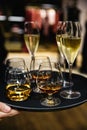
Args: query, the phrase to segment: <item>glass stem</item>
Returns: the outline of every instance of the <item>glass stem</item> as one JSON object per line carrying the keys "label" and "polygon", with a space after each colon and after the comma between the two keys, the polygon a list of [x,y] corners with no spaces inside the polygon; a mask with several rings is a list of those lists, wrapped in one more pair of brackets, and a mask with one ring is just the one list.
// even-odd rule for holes
{"label": "glass stem", "polygon": [[35,58],[34,54],[33,56],[32,54],[31,59],[34,60]]}
{"label": "glass stem", "polygon": [[48,99],[49,100],[53,100],[52,94],[48,94],[47,100]]}
{"label": "glass stem", "polygon": [[72,64],[70,62],[69,67],[69,83],[71,87],[72,79]]}
{"label": "glass stem", "polygon": [[64,63],[63,61],[63,63],[64,73],[66,72],[66,64],[64,56],[63,58]]}
{"label": "glass stem", "polygon": [[64,56],[63,58],[63,62],[64,60],[63,65],[63,84],[65,88],[66,79],[66,75],[65,77],[66,73],[66,64]]}
{"label": "glass stem", "polygon": [[[34,71],[35,59],[34,55],[31,56],[30,70],[31,70],[31,68],[33,68]],[[33,66],[33,67],[32,67]]]}
{"label": "glass stem", "polygon": [[[62,69],[63,73],[63,83],[65,84],[66,81],[65,80],[66,75],[65,77],[66,69],[66,65],[64,56],[61,56],[62,60],[63,58],[63,64],[62,62],[63,71]],[[65,86],[65,85],[64,84],[64,86]]]}

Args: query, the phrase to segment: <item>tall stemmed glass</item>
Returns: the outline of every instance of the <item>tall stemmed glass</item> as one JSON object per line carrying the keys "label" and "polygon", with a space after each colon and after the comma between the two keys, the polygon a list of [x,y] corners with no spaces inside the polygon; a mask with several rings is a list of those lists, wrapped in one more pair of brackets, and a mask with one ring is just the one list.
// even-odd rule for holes
{"label": "tall stemmed glass", "polygon": [[[60,60],[63,60],[64,63],[64,56],[62,51],[62,45],[61,45],[61,42],[62,42],[63,29],[65,28],[63,27],[63,21],[58,21],[58,23],[57,23],[56,41],[57,41],[57,46],[58,46],[59,54],[61,56],[59,57],[59,62]],[[65,69],[65,66],[64,66],[64,69]],[[65,64],[64,64],[65,65]]]}
{"label": "tall stemmed glass", "polygon": [[[78,22],[67,21],[63,23],[65,23],[64,31],[65,31],[63,36],[62,39],[62,50],[65,57],[67,61],[69,68],[69,82],[70,84],[74,84],[72,81],[72,66],[75,60],[79,50],[81,41],[81,30],[80,23]],[[62,91],[60,94],[63,98],[69,99],[73,99],[78,98],[81,96],[81,93],[77,91],[73,91],[71,87],[73,86],[69,87],[69,89],[67,90]]]}
{"label": "tall stemmed glass", "polygon": [[24,38],[26,45],[26,46],[28,50],[31,55],[31,62],[33,62],[35,54],[36,50],[37,51],[39,43],[40,34],[39,30],[39,26],[37,22],[35,21],[26,21],[24,24]]}
{"label": "tall stemmed glass", "polygon": [[[63,87],[65,88],[70,86],[70,84],[67,80],[66,82],[65,76],[66,68],[66,64],[65,60],[66,60],[62,50],[62,38],[64,34],[64,30],[65,24],[63,21],[58,21],[57,26],[56,39],[59,52],[59,61],[61,65],[61,67],[64,69],[61,71],[65,72],[63,74],[64,79],[63,77]],[[72,84],[71,83],[71,85],[72,85]]]}

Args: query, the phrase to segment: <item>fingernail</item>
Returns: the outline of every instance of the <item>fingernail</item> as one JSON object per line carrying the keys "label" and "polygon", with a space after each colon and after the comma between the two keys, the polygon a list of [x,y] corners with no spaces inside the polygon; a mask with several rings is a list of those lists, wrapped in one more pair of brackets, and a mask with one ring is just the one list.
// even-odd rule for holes
{"label": "fingernail", "polygon": [[3,109],[4,112],[9,112],[11,109],[9,106],[5,105]]}

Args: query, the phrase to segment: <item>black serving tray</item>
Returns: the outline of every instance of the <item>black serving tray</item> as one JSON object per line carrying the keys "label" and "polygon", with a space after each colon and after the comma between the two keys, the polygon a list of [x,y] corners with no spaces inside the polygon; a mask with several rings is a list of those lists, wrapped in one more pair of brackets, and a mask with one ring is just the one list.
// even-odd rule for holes
{"label": "black serving tray", "polygon": [[[44,96],[46,95],[44,94],[40,94],[32,92],[29,98],[25,101],[21,101],[19,103],[19,101],[17,102],[9,100],[6,96],[5,91],[5,84],[2,84],[0,87],[0,101],[1,101],[12,107],[12,108],[25,110],[32,111],[48,111],[61,110],[71,108],[77,106],[86,102],[87,100],[87,78],[86,78],[82,76],[77,74],[74,74],[72,75],[74,84],[73,89],[74,89],[80,92],[81,93],[81,97],[77,99],[65,99],[61,97],[60,96],[60,91],[54,95],[59,98],[60,98],[61,102],[58,106],[50,107],[42,106],[40,102],[40,99]],[[67,74],[66,72],[66,76],[67,78]],[[65,88],[61,89],[61,92],[63,89]]]}

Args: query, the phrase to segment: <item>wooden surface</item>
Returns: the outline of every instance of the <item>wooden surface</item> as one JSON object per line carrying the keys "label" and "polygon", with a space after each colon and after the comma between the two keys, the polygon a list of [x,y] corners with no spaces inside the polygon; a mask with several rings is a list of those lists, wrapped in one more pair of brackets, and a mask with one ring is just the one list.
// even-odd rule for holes
{"label": "wooden surface", "polygon": [[37,112],[21,111],[19,115],[12,117],[7,118],[2,120],[1,122],[0,120],[0,130],[87,130],[87,104],[85,104],[87,103],[83,104],[77,107],[65,110],[52,112]]}

